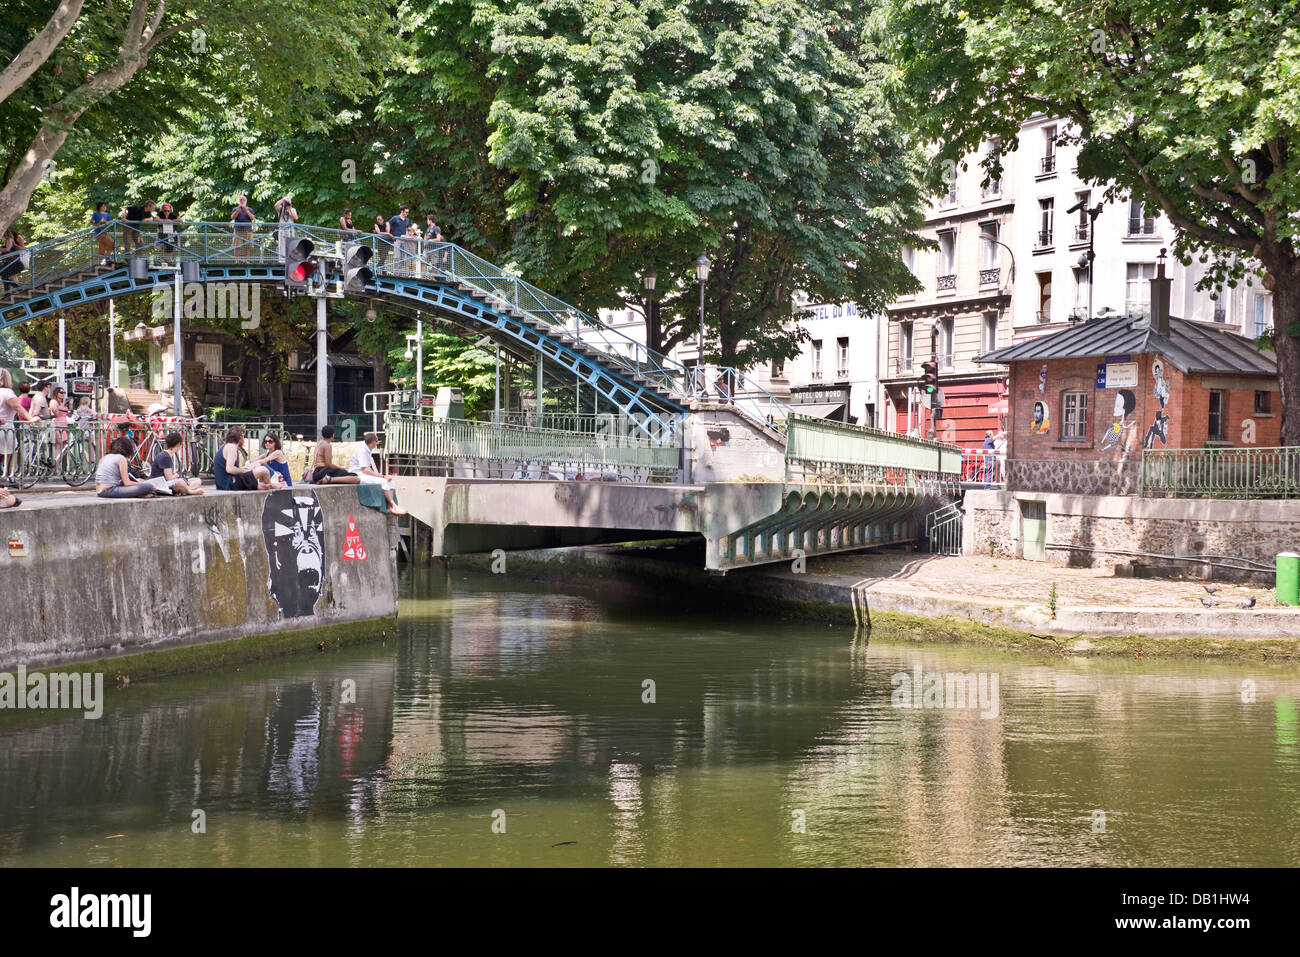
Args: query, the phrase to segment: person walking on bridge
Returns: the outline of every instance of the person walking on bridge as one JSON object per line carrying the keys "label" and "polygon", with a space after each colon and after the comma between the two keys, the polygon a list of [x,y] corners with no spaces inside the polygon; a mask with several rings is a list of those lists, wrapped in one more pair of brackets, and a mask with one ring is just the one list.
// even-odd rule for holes
{"label": "person walking on bridge", "polygon": [[95,210],[92,214],[91,221],[97,241],[98,254],[102,257],[100,265],[107,265],[113,253],[114,247],[113,239],[108,230],[108,225],[111,221],[111,216],[107,211],[107,203],[102,201],[96,204]]}

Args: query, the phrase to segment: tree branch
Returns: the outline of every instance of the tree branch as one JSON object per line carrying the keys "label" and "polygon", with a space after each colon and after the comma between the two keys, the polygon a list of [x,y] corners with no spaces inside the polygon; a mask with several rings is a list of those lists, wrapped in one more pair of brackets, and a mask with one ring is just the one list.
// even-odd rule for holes
{"label": "tree branch", "polygon": [[85,0],[63,0],[41,31],[26,44],[0,74],[0,104],[4,101],[30,78],[50,57],[78,20]]}

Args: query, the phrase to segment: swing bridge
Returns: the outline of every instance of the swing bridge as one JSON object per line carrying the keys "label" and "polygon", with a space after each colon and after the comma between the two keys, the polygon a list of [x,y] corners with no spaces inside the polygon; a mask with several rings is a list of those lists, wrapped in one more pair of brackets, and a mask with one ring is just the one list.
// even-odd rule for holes
{"label": "swing bridge", "polygon": [[[396,402],[372,408],[402,505],[428,529],[433,555],[682,537],[704,537],[707,569],[718,570],[917,540],[926,515],[958,494],[962,451],[956,446],[799,416],[740,369],[685,365],[454,244],[301,225],[209,223],[135,224],[114,222],[29,246],[8,273],[0,304],[0,329],[76,306],[167,289],[175,282],[284,284],[284,240],[307,238],[323,256],[325,280],[317,292],[413,317],[438,317],[470,342],[486,336],[503,351],[536,365],[540,401],[543,371],[575,396],[572,413],[501,413],[491,422],[429,417]],[[361,289],[328,274],[330,260],[341,262],[359,245],[371,252]],[[328,341],[322,297],[318,299],[318,375],[324,369]]]}

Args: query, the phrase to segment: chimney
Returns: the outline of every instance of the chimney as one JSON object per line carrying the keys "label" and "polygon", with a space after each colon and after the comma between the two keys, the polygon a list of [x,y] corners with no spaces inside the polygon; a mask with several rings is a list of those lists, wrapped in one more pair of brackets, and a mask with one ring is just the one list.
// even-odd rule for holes
{"label": "chimney", "polygon": [[1150,327],[1153,333],[1163,336],[1168,336],[1170,332],[1170,301],[1172,280],[1166,276],[1165,258],[1167,250],[1162,248],[1159,257],[1157,275],[1151,280],[1150,307]]}

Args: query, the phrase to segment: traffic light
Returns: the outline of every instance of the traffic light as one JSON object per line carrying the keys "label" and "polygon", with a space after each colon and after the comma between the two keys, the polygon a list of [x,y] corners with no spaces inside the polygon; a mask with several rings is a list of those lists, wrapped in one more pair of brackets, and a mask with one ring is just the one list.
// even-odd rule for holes
{"label": "traffic light", "polygon": [[938,392],[939,388],[938,375],[938,366],[936,361],[927,361],[922,363],[922,383],[921,387],[923,394],[932,395]]}
{"label": "traffic light", "polygon": [[344,272],[344,291],[349,292],[362,292],[374,281],[374,272],[367,265],[373,254],[372,250],[369,245],[358,243],[352,243],[345,247]]}
{"label": "traffic light", "polygon": [[287,289],[306,292],[308,284],[318,268],[310,258],[314,250],[314,243],[308,238],[290,238],[285,245],[285,284]]}

